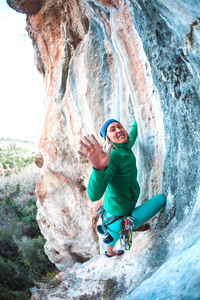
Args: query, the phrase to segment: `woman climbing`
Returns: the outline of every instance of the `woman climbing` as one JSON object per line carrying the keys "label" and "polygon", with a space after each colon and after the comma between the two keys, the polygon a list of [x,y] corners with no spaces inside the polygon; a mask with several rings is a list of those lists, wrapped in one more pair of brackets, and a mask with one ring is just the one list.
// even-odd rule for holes
{"label": "woman climbing", "polygon": [[[131,149],[135,142],[137,137],[137,125],[136,120],[128,134],[120,122],[114,119],[110,119],[104,123],[100,131],[100,134],[108,144],[107,151],[104,152],[93,134],[91,136],[92,142],[86,137],[83,138],[84,142],[80,141],[82,151],[78,151],[79,154],[87,159],[93,166],[87,189],[88,195],[91,201],[96,201],[102,198],[105,192],[104,202],[104,206],[100,208],[100,211],[103,222],[103,226],[97,226],[97,231],[103,234],[105,229],[106,233],[104,238],[107,248],[106,256],[111,257],[124,254],[124,250],[112,251],[117,241],[124,236],[127,240],[127,234],[132,230],[145,230],[150,227],[146,224],[142,224],[148,219],[158,213],[165,203],[165,197],[161,194],[155,196],[141,205],[135,208],[140,192],[140,188],[137,179],[136,159]],[[129,241],[129,249],[131,245],[131,241]]]}

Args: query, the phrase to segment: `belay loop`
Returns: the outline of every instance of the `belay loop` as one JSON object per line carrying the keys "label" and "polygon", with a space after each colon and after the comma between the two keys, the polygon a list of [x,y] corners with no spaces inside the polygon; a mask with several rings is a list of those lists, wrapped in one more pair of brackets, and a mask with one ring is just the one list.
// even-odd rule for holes
{"label": "belay loop", "polygon": [[120,242],[121,246],[125,247],[125,250],[129,251],[132,245],[132,230],[134,219],[133,217],[128,216],[128,217],[123,219],[121,225],[121,233]]}

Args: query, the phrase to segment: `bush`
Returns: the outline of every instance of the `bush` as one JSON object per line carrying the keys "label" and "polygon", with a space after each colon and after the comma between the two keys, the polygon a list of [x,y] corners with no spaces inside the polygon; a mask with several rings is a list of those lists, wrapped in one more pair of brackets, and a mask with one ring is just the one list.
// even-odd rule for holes
{"label": "bush", "polygon": [[25,231],[26,229],[26,235],[31,237],[35,237],[35,236],[40,234],[39,226],[38,225],[36,221],[36,219],[37,209],[36,204],[32,198],[30,198],[28,202],[28,204],[22,211],[22,216],[21,220],[26,224]]}
{"label": "bush", "polygon": [[27,277],[27,273],[24,272],[23,268],[18,262],[14,262],[9,259],[7,260],[0,256],[0,270],[1,268],[0,277],[0,281],[5,288],[9,290],[22,290],[28,287],[31,283],[31,282]]}
{"label": "bush", "polygon": [[0,284],[0,299],[3,300],[29,300],[31,296],[31,294],[29,290],[28,290],[25,292],[14,292],[10,290],[7,289]]}
{"label": "bush", "polygon": [[[0,152],[0,160],[4,170],[4,171],[0,174],[4,176],[8,176],[12,174],[12,172],[16,173],[16,174],[20,172],[22,168],[26,167],[26,166],[31,164],[34,162],[35,152],[35,151],[29,149],[24,148],[25,143],[21,142],[17,142],[1,141],[2,147],[1,145]],[[32,143],[29,143],[31,148],[31,144],[32,145],[34,149],[34,146]]]}
{"label": "bush", "polygon": [[36,219],[37,210],[35,197],[32,197],[27,200],[23,201],[27,204],[23,208],[24,204],[20,203],[19,199],[21,195],[20,192],[20,186],[18,183],[15,187],[12,185],[7,186],[4,193],[4,199],[6,206],[7,211],[8,211],[12,212],[15,216],[19,218],[19,222],[21,221],[25,225],[21,224],[23,229],[26,233],[27,236],[34,237],[40,234],[39,226],[38,225]]}
{"label": "bush", "polygon": [[10,232],[9,232],[5,229],[4,228],[0,228],[0,246],[1,244],[0,251],[0,255],[4,257],[5,258],[9,258],[11,259],[16,257],[18,253],[17,250],[18,249],[16,243],[14,241],[12,236]]}
{"label": "bush", "polygon": [[22,258],[21,260],[24,266],[26,266],[29,270],[29,276],[30,280],[37,279],[43,275],[46,275],[47,271],[54,270],[55,268],[48,259],[43,250],[44,244],[45,244],[45,240],[42,236],[38,236],[38,238],[36,239],[31,239],[25,236],[20,240],[16,241],[15,241],[18,247],[18,250]]}
{"label": "bush", "polygon": [[[30,293],[28,289],[34,285],[34,280],[38,281],[43,280],[53,275],[56,268],[48,259],[44,252],[44,246],[45,240],[41,235],[36,219],[37,210],[36,203],[36,197],[34,194],[36,184],[36,180],[38,176],[38,170],[35,166],[31,165],[34,155],[19,147],[14,144],[6,148],[0,147],[0,167],[0,174],[1,178],[0,183],[0,268],[1,272],[0,277],[0,299],[18,299],[23,300],[30,299]],[[9,176],[2,175],[1,171],[2,166],[6,168],[5,170]],[[21,173],[16,174],[20,169]]]}

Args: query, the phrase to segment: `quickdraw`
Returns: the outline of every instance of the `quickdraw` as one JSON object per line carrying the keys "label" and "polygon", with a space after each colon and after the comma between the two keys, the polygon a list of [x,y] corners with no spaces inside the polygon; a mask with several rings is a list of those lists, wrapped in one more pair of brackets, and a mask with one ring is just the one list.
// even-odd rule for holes
{"label": "quickdraw", "polygon": [[132,229],[134,221],[134,218],[129,216],[122,220],[121,227],[121,233],[120,242],[121,246],[125,247],[125,250],[129,251],[132,245]]}

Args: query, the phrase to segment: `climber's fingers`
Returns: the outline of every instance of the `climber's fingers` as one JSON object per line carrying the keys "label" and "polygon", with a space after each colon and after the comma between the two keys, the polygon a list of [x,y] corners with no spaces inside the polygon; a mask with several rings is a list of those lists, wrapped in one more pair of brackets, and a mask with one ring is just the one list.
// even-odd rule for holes
{"label": "climber's fingers", "polygon": [[87,144],[85,144],[88,149],[91,150],[96,147],[95,146],[85,135],[83,138],[86,143]]}
{"label": "climber's fingers", "polygon": [[97,147],[101,147],[100,146],[97,140],[93,134],[92,133],[91,137],[93,141],[95,146]]}
{"label": "climber's fingers", "polygon": [[79,143],[82,148],[88,152],[90,152],[90,147],[81,141]]}
{"label": "climber's fingers", "polygon": [[87,159],[88,159],[89,155],[93,155],[97,151],[101,150],[100,146],[97,140],[94,135],[91,135],[91,140],[92,138],[93,143],[85,136],[83,137],[84,143],[81,139],[79,142],[80,145],[82,150],[87,152],[87,154],[83,152],[80,150],[77,151],[79,155],[80,155],[86,158]]}
{"label": "climber's fingers", "polygon": [[88,155],[83,152],[79,150],[78,151],[77,150],[78,154],[86,158],[87,159],[88,159]]}

